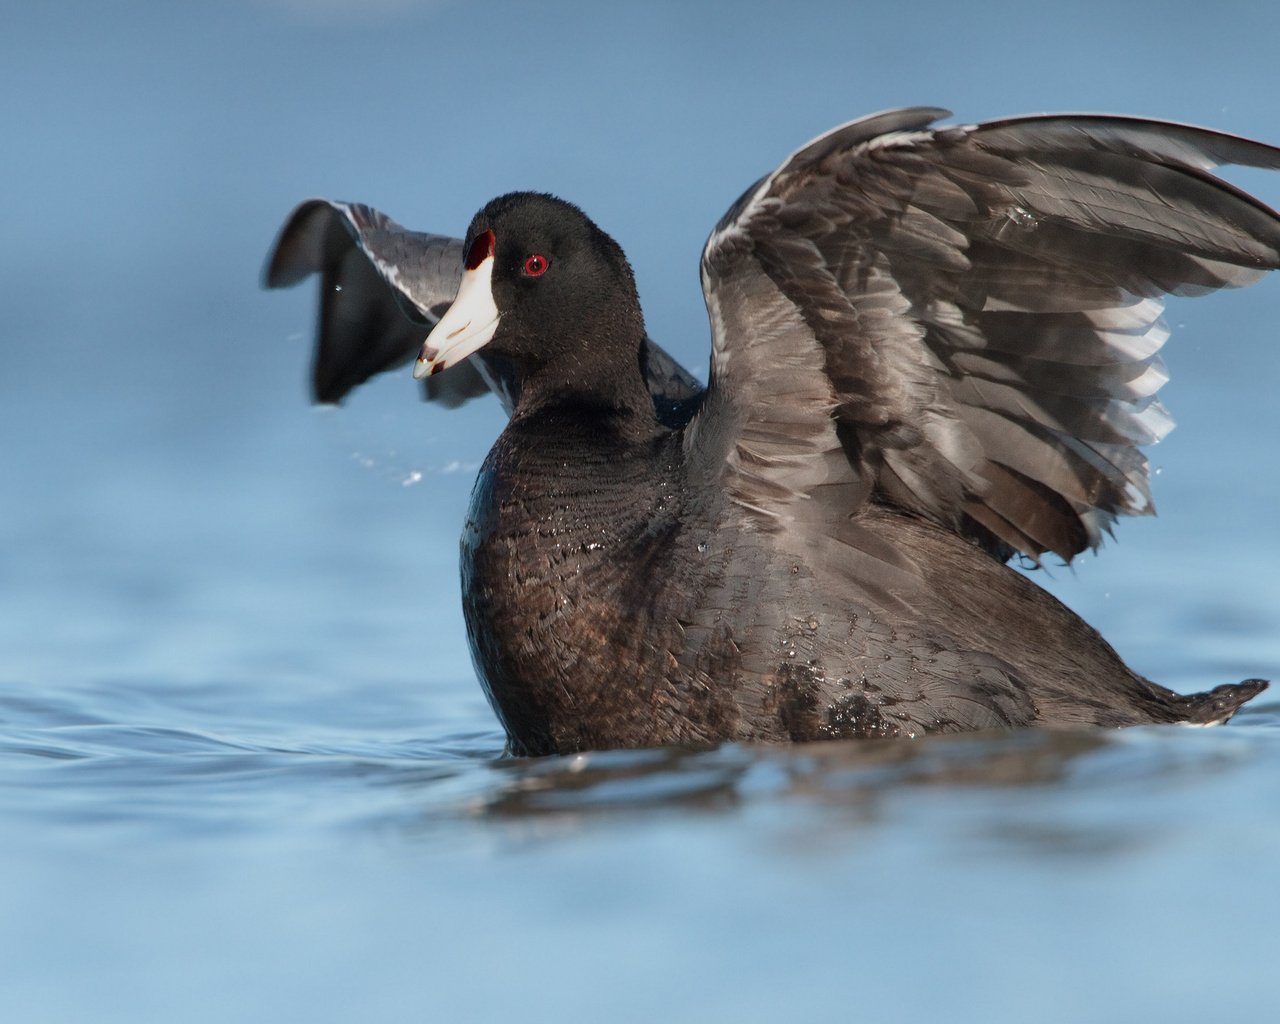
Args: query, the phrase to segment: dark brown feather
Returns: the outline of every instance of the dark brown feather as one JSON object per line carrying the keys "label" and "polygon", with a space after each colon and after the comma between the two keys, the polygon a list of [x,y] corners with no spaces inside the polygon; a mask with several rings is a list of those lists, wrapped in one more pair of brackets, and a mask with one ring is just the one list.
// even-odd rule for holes
{"label": "dark brown feather", "polygon": [[[823,352],[834,415],[852,471],[864,478],[867,498],[896,505],[950,527],[1001,554],[1055,552],[1067,560],[1097,542],[1116,515],[1150,512],[1147,461],[1137,448],[1161,438],[1173,424],[1155,397],[1166,376],[1158,352],[1168,334],[1160,320],[1160,298],[1246,285],[1280,264],[1280,218],[1264,204],[1208,173],[1219,162],[1280,168],[1280,149],[1201,129],[1126,118],[1055,116],[931,130],[932,109],[886,113],[842,126],[800,150],[735,204],[711,236],[703,256],[704,286],[712,309],[723,281],[760,273],[794,308]],[[713,408],[725,417],[721,451],[783,399],[769,388],[774,349],[745,341],[713,315],[714,365],[732,365]],[[771,492],[768,465],[756,467],[753,487],[767,506]],[[749,324],[753,312],[743,307],[732,320]]]}

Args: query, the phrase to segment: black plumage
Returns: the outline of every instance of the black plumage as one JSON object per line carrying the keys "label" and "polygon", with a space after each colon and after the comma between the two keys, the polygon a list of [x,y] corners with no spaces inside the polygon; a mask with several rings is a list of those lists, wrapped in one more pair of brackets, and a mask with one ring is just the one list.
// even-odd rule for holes
{"label": "black plumage", "polygon": [[[711,381],[705,391],[646,336],[631,272],[619,247],[574,206],[548,196],[517,192],[488,204],[461,242],[409,232],[367,207],[314,200],[298,208],[281,234],[266,276],[275,287],[320,270],[326,285],[314,379],[317,399],[333,401],[371,374],[410,358],[442,315],[418,364],[439,397],[457,401],[491,386],[513,416],[480,473],[463,537],[463,599],[476,665],[515,752],[537,754],[603,747],[744,740],[803,740],[1017,726],[1222,721],[1266,685],[1256,680],[1184,697],[1132,673],[1094,629],[1003,562],[1014,554],[1071,558],[1097,543],[1118,515],[1151,512],[1147,461],[1138,446],[1160,439],[1173,424],[1155,396],[1163,381],[1161,298],[1246,285],[1280,264],[1280,217],[1209,171],[1221,162],[1280,168],[1280,149],[1198,128],[1116,117],[1058,115],[933,128],[943,111],[911,108],[853,121],[809,143],[742,195],[713,231],[700,262],[712,333]],[[445,315],[465,258],[495,326],[480,338],[460,299]],[[474,335],[482,346],[456,367],[449,348]]]}

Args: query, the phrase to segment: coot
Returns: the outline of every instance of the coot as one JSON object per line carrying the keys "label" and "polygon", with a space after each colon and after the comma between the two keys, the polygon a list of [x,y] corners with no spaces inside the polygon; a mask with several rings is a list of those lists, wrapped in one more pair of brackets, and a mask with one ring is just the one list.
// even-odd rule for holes
{"label": "coot", "polygon": [[512,414],[477,479],[462,540],[462,594],[474,661],[514,753],[531,755],[644,745],[878,737],[1009,727],[1223,722],[1267,684],[1259,679],[1182,696],[1132,672],[1092,627],[1005,562],[1093,549],[1117,515],[1150,513],[1148,465],[1138,446],[1160,439],[1173,424],[1154,395],[1163,383],[1161,297],[1247,285],[1280,264],[1280,216],[1208,171],[1221,163],[1280,168],[1280,148],[1189,126],[1112,116],[1041,116],[937,127],[946,111],[914,107],[852,121],[810,142],[742,194],[713,231],[702,254],[701,277],[713,335],[709,386],[705,390],[647,337],[631,270],[620,246],[572,204],[545,194],[513,193],[488,202],[458,241],[410,232],[368,207],[315,200],[298,207],[280,236],[265,279],[276,287],[321,271],[325,287],[314,379],[318,399],[335,401],[367,376],[410,357],[432,324],[413,371],[447,401],[493,388]]}

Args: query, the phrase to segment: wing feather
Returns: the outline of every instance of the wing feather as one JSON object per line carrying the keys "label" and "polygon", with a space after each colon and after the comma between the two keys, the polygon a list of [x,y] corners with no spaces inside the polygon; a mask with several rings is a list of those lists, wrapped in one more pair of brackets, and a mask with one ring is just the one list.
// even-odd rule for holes
{"label": "wing feather", "polygon": [[[1280,264],[1280,217],[1263,203],[1210,173],[1223,162],[1280,169],[1280,149],[1185,125],[1097,115],[1015,118],[983,124],[931,128],[943,111],[922,108],[884,113],[839,127],[804,146],[737,200],[709,238],[702,260],[703,286],[713,323],[712,390],[689,432],[708,473],[730,472],[730,486],[749,490],[754,510],[785,517],[802,494],[819,495],[795,466],[806,445],[831,465],[832,435],[818,428],[831,421],[852,482],[843,491],[823,489],[820,499],[887,502],[955,529],[1004,558],[1016,550],[1034,559],[1051,550],[1067,560],[1098,542],[1118,515],[1150,512],[1148,466],[1140,447],[1163,438],[1173,423],[1156,396],[1168,376],[1158,353],[1169,333],[1161,320],[1162,298],[1248,285]],[[794,355],[782,345],[805,351],[805,388],[788,380]],[[791,317],[787,332],[771,332],[759,324]],[[809,513],[807,522],[832,524],[840,517]],[[838,510],[846,520],[862,506],[851,502]]]}

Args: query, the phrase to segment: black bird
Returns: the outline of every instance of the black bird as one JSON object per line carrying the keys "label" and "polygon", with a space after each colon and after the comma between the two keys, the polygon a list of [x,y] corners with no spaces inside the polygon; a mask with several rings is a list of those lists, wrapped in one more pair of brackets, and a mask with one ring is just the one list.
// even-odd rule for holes
{"label": "black bird", "polygon": [[1043,116],[935,127],[945,110],[919,108],[886,112],[845,124],[808,143],[744,193],[710,234],[700,264],[713,341],[706,391],[646,336],[633,274],[619,245],[573,205],[545,194],[515,193],[493,200],[474,217],[463,242],[410,232],[367,207],[314,200],[296,209],[277,242],[265,282],[282,287],[320,270],[325,285],[313,387],[319,401],[335,401],[369,375],[409,358],[432,323],[414,373],[453,402],[491,386],[512,414],[477,479],[462,541],[462,588],[469,638],[483,685],[518,755],[666,744],[896,736],[1005,727],[1223,722],[1267,684],[1259,679],[1183,696],[1139,676],[1079,617],[1005,563],[1011,556],[1071,558],[1096,545],[1118,515],[1151,512],[1147,461],[1137,447],[1160,439],[1173,425],[1159,402],[1162,297],[1247,285],[1280,264],[1280,216],[1209,171],[1222,163],[1280,169],[1280,149],[1200,128],[1114,116]]}

